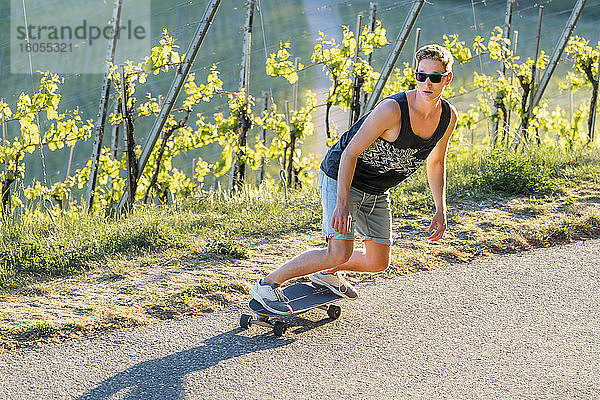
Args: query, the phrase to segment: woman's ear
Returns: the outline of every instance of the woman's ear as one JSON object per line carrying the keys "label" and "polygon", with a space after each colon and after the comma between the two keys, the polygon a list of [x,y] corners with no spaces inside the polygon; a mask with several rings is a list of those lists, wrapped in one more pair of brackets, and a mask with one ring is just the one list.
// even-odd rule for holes
{"label": "woman's ear", "polygon": [[453,74],[451,71],[450,74],[447,76],[445,86],[447,86],[452,82],[453,78]]}

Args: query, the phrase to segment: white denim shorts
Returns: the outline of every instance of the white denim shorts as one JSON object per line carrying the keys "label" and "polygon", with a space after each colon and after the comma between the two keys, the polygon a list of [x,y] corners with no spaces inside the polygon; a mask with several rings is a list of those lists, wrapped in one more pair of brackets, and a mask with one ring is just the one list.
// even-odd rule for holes
{"label": "white denim shorts", "polygon": [[391,213],[389,192],[379,195],[375,195],[367,193],[353,187],[350,188],[350,196],[349,201],[351,220],[350,228],[345,236],[335,231],[332,226],[332,218],[337,202],[337,181],[328,176],[321,170],[319,170],[319,177],[318,186],[321,197],[323,211],[322,224],[322,229],[323,235],[327,238],[350,240],[355,240],[354,230],[362,241],[369,240],[386,245],[392,245],[391,224]]}

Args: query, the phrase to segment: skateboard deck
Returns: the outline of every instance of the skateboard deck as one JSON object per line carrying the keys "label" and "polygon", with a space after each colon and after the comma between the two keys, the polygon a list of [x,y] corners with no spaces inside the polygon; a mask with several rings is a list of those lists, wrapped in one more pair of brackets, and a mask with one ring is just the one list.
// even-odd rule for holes
{"label": "skateboard deck", "polygon": [[[328,304],[343,298],[334,293],[326,287],[307,283],[297,283],[287,287],[282,290],[284,294],[289,300],[289,304],[293,311],[291,315],[298,314],[319,306]],[[264,308],[260,303],[255,300],[251,300],[249,304],[250,309],[257,314],[270,317],[280,317],[281,315],[272,313]]]}
{"label": "skateboard deck", "polygon": [[285,331],[287,327],[286,323],[282,321],[270,321],[270,318],[276,318],[299,314],[310,310],[314,308],[321,308],[327,310],[328,316],[335,320],[340,316],[341,308],[330,304],[343,298],[343,297],[334,293],[326,287],[317,285],[310,283],[297,283],[282,289],[283,293],[289,301],[289,304],[292,309],[292,313],[288,315],[283,315],[275,314],[267,310],[257,301],[253,299],[249,303],[249,309],[258,317],[256,318],[247,314],[242,314],[240,322],[241,327],[246,328],[253,324],[265,326],[273,328],[275,334],[281,336]]}

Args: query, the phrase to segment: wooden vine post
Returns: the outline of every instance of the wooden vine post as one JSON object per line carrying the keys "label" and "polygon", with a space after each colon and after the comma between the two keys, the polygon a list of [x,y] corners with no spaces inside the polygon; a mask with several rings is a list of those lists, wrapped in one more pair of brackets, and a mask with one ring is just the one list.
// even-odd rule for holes
{"label": "wooden vine post", "polygon": [[[140,178],[162,131],[167,119],[171,112],[175,102],[189,74],[191,68],[202,43],[204,40],[221,2],[221,0],[211,0],[206,9],[204,15],[186,52],[183,60],[176,73],[175,77],[165,98],[164,103],[150,130],[138,161],[138,168],[136,180]],[[117,206],[117,212],[118,214],[128,201],[129,192],[125,191],[121,197]]]}
{"label": "wooden vine post", "polygon": [[238,142],[238,151],[233,154],[232,166],[230,172],[229,187],[230,191],[234,192],[241,188],[245,181],[246,170],[245,159],[245,150],[247,143],[247,133],[251,126],[252,121],[250,120],[248,110],[249,83],[250,73],[250,60],[252,29],[254,5],[254,0],[246,0],[246,22],[244,34],[243,48],[243,52],[240,75],[240,91],[244,91],[245,98],[244,103],[238,113],[238,124],[237,128]]}
{"label": "wooden vine post", "polygon": [[[11,208],[11,200],[10,187],[14,179],[8,179],[8,165],[6,157],[6,150],[4,150],[4,178],[2,182],[2,193],[1,197],[2,205],[2,214],[3,218],[6,218],[10,212]],[[7,135],[6,116],[3,108],[1,111],[2,125],[3,143],[3,147],[7,145]],[[6,103],[4,98],[0,100],[1,105],[2,104]]]}
{"label": "wooden vine post", "polygon": [[133,125],[131,119],[130,112],[127,107],[127,86],[125,80],[124,67],[122,64],[119,69],[121,84],[121,101],[122,121],[124,127],[126,146],[127,185],[128,201],[125,207],[127,211],[131,210],[134,201],[137,188],[138,161],[135,152],[135,139],[133,131]]}
{"label": "wooden vine post", "polygon": [[[111,22],[111,36],[108,47],[106,61],[107,61],[98,113],[95,126],[95,134],[92,157],[92,162],[86,196],[86,205],[88,212],[91,212],[93,204],[96,184],[99,166],[99,161],[104,132],[104,128],[108,105],[108,99],[110,91],[110,66],[114,61],[117,43],[119,35],[117,33],[120,27],[122,4],[123,0],[115,0],[113,8],[113,14]],[[73,151],[74,145],[71,152],[67,177],[70,173]]]}

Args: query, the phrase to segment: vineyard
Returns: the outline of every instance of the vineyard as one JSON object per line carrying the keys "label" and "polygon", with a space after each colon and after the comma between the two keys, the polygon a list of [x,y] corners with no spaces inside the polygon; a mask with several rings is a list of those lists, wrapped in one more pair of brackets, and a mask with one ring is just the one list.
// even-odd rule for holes
{"label": "vineyard", "polygon": [[[364,26],[358,35],[346,26],[340,44],[322,33],[316,42],[310,60],[294,61],[290,41],[282,42],[278,51],[268,56],[265,66],[267,74],[275,79],[285,79],[301,92],[303,72],[311,68],[327,75],[331,84],[325,104],[317,104],[316,97],[309,91],[300,94],[303,104],[282,106],[281,102],[224,87],[216,65],[205,78],[190,74],[185,81],[183,99],[168,115],[159,139],[138,179],[129,180],[127,172],[134,168],[142,150],[135,141],[136,125],[143,119],[156,118],[161,110],[160,100],[146,91],[147,83],[158,75],[172,73],[182,66],[183,56],[176,40],[165,29],[161,40],[143,60],[130,61],[120,69],[114,64],[110,70],[110,82],[119,94],[120,111],[109,115],[109,122],[118,136],[118,128],[123,127],[126,134],[126,151],[118,153],[118,137],[113,139],[113,147],[102,147],[99,156],[97,185],[91,210],[111,213],[124,192],[133,191],[133,203],[166,203],[220,187],[219,177],[230,176],[227,190],[233,191],[247,184],[258,185],[264,179],[274,181],[285,175],[285,185],[289,188],[312,184],[319,161],[314,155],[301,153],[302,142],[313,133],[312,112],[318,107],[326,107],[326,143],[330,146],[343,131],[330,125],[328,115],[333,107],[354,112],[354,120],[365,111],[360,100],[371,94],[380,75],[369,63],[370,54],[390,47],[385,28],[379,21],[372,26]],[[477,36],[472,43],[464,43],[457,34],[445,35],[438,41],[452,51],[457,66],[483,58],[495,61],[499,68],[492,74],[475,73],[472,84],[476,90],[453,86],[445,95],[450,101],[457,96],[469,96],[473,101],[467,110],[461,111],[454,141],[489,149],[503,148],[513,152],[528,152],[532,146],[548,146],[571,150],[593,144],[593,120],[590,103],[597,107],[599,44],[593,45],[587,39],[576,36],[570,38],[564,53],[571,65],[568,75],[560,78],[561,90],[592,89],[592,99],[579,105],[569,114],[558,106],[553,108],[544,98],[535,106],[529,101],[533,88],[532,75],[546,70],[549,56],[542,49],[536,62],[530,58],[523,60],[514,54],[514,47],[499,25],[488,37]],[[11,142],[3,141],[0,150],[2,190],[2,208],[5,219],[19,210],[26,212],[47,212],[56,216],[67,209],[84,213],[87,208],[81,192],[88,183],[93,161],[72,173],[66,180],[47,187],[38,180],[25,187],[22,183],[25,155],[41,148],[48,151],[74,146],[75,142],[89,140],[93,134],[95,121],[82,115],[78,109],[64,110],[61,106],[60,77],[48,71],[41,73],[41,84],[34,94],[22,92],[16,104],[0,103],[2,125],[19,126],[20,134]],[[218,146],[220,155],[215,163],[197,159],[191,176],[174,167],[174,160],[183,154],[209,145]],[[383,89],[382,96],[414,88],[414,66],[404,61],[400,68],[396,68]],[[216,96],[227,99],[227,110],[211,114],[199,112],[202,103],[210,103]],[[494,123],[483,143],[472,143],[472,129],[482,121]],[[265,162],[271,166],[272,175],[265,175]]]}

